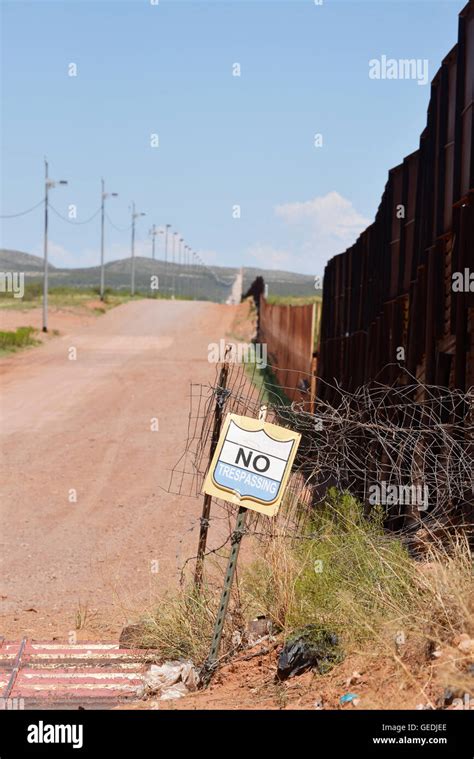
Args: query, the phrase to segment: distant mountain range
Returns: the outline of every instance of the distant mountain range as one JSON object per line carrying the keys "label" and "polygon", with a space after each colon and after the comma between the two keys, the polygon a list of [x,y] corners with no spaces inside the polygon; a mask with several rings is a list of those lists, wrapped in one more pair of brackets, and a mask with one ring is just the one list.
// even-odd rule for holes
{"label": "distant mountain range", "polygon": [[[30,254],[21,251],[5,249],[0,249],[0,271],[22,271],[27,272],[36,271],[43,271],[43,258]],[[55,267],[49,264],[49,269],[53,270]]]}
{"label": "distant mountain range", "polygon": [[[160,291],[172,292],[176,294],[220,301],[228,297],[232,284],[239,270],[237,267],[190,267],[142,257],[135,257],[136,289],[140,291],[150,291],[151,276],[159,276]],[[290,272],[243,267],[243,285],[244,293],[258,274],[263,276],[270,294],[277,295],[308,296],[318,294],[314,287],[314,277]],[[31,282],[38,281],[43,276],[43,258],[17,250],[0,249],[0,271],[11,271],[24,272],[27,280]],[[61,268],[48,264],[50,286],[87,287],[98,287],[100,279],[100,267],[72,268]],[[106,286],[115,289],[128,289],[130,285],[131,259],[127,258],[105,263],[105,272]]]}

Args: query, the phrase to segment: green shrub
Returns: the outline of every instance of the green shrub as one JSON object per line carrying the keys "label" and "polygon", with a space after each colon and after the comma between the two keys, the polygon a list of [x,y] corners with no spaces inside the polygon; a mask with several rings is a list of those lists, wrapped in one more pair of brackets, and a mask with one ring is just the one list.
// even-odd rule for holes
{"label": "green shrub", "polygon": [[375,511],[369,516],[364,515],[362,506],[352,496],[331,490],[325,503],[315,511],[315,515],[306,526],[306,538],[298,540],[280,538],[270,544],[264,556],[256,561],[245,574],[243,585],[248,601],[255,612],[269,616],[277,627],[287,636],[294,630],[309,624],[322,625],[344,637],[359,641],[366,637],[373,626],[382,620],[389,608],[399,604],[413,579],[413,564],[400,540],[386,534],[383,527],[382,513]]}
{"label": "green shrub", "polygon": [[0,350],[15,350],[26,346],[35,345],[39,342],[31,336],[37,331],[32,327],[21,327],[13,331],[0,331]]}

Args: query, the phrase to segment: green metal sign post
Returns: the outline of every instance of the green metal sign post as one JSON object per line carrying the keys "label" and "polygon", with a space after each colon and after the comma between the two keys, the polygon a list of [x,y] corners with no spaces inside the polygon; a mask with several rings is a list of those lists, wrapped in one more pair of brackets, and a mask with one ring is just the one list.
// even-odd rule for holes
{"label": "green metal sign post", "polygon": [[241,541],[245,531],[245,523],[247,511],[246,507],[239,507],[235,528],[231,537],[231,548],[218,611],[216,619],[210,652],[201,670],[200,675],[201,687],[208,687],[217,665],[217,661],[223,630],[226,614],[230,597],[233,580],[235,573],[240,546]]}

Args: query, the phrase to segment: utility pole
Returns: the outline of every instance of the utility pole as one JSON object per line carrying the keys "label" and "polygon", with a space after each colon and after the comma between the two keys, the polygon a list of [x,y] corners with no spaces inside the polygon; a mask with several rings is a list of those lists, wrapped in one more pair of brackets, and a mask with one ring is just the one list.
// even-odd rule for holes
{"label": "utility pole", "polygon": [[153,223],[152,227],[149,232],[150,235],[152,240],[152,260],[156,259],[155,258],[155,238],[157,233],[156,230],[156,225],[154,224]]}
{"label": "utility pole", "polygon": [[136,203],[132,202],[132,222],[131,245],[131,286],[130,291],[132,298],[135,294],[135,221],[138,217],[147,215],[144,212],[135,212],[135,204]]}
{"label": "utility pole", "polygon": [[48,163],[46,158],[44,159],[45,173],[45,195],[44,240],[44,268],[43,291],[43,322],[42,331],[46,333],[48,330],[48,215],[49,189],[53,188],[58,185],[66,185],[68,184],[66,180],[61,180],[56,182],[49,179]]}
{"label": "utility pole", "polygon": [[196,299],[196,283],[197,285],[196,271],[194,259],[195,259],[195,255],[194,251],[191,251],[191,266],[192,282],[192,286],[193,300]]}
{"label": "utility pole", "polygon": [[199,299],[200,294],[199,269],[198,256],[197,252],[194,252],[194,260],[195,274],[196,280],[195,284],[196,298]]}
{"label": "utility pole", "polygon": [[187,295],[188,289],[188,280],[189,276],[188,271],[188,255],[189,247],[186,243],[185,248],[185,272],[184,287],[186,295]]}
{"label": "utility pole", "polygon": [[43,292],[43,332],[47,332],[48,328],[47,324],[48,308],[48,193],[49,189],[48,168],[48,163],[46,159],[44,160],[45,168],[45,209],[44,232],[44,269]]}
{"label": "utility pole", "polygon": [[167,258],[168,256],[168,231],[171,226],[170,224],[166,224],[165,227],[165,285],[166,289],[170,289],[168,287],[168,262]]}
{"label": "utility pole", "polygon": [[173,299],[175,298],[175,294],[176,274],[175,256],[175,252],[176,248],[175,248],[178,232],[174,232],[173,235],[172,261],[173,265]]}
{"label": "utility pole", "polygon": [[200,285],[200,291],[201,297],[205,292],[205,286],[204,277],[203,262],[199,254],[197,254],[198,269]]}
{"label": "utility pole", "polygon": [[188,271],[189,289],[190,297],[193,297],[193,279],[192,274],[193,276],[192,263],[192,251],[191,246],[188,246]]}
{"label": "utility pole", "polygon": [[184,240],[181,236],[179,243],[178,256],[179,267],[178,268],[178,295],[182,295],[182,288],[181,273],[183,254],[183,246]]}
{"label": "utility pole", "polygon": [[104,302],[105,286],[105,279],[104,256],[104,227],[105,205],[105,199],[110,196],[113,197],[118,197],[118,193],[105,193],[105,183],[103,177],[101,180],[101,260],[100,283],[100,300]]}

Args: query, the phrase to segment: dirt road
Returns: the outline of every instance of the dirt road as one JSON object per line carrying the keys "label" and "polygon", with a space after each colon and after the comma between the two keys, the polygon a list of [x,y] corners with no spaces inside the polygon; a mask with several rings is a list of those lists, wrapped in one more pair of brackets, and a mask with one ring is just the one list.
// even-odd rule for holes
{"label": "dirt road", "polygon": [[[63,639],[78,626],[89,640],[93,631],[103,639],[115,639],[122,624],[177,580],[182,562],[195,552],[200,500],[167,495],[162,489],[168,486],[170,471],[183,449],[186,438],[190,381],[207,383],[214,378],[215,367],[207,362],[208,344],[225,336],[235,316],[234,306],[176,301],[142,301],[125,304],[38,347],[0,360],[1,552],[0,633],[11,638],[23,636]],[[159,431],[151,431],[153,418],[158,420]]]}

